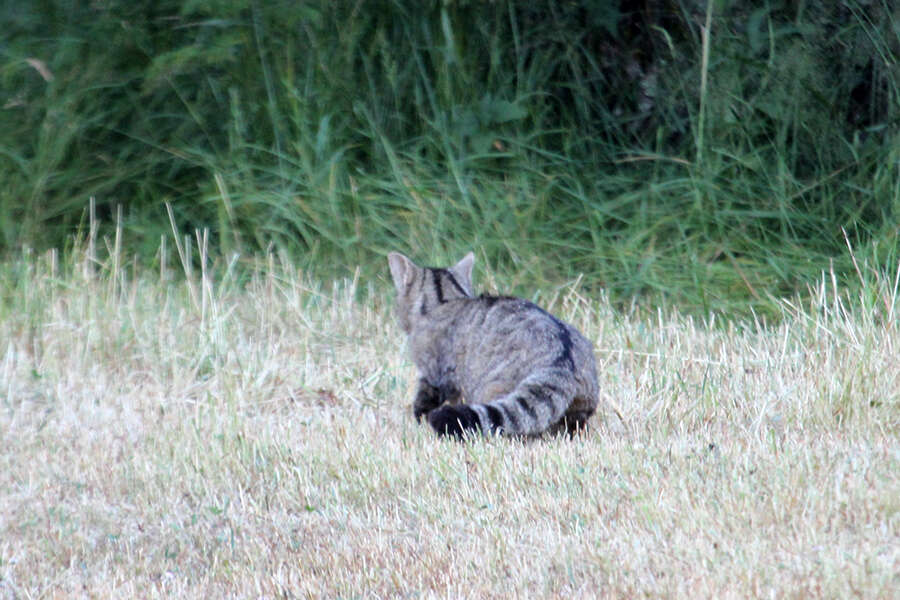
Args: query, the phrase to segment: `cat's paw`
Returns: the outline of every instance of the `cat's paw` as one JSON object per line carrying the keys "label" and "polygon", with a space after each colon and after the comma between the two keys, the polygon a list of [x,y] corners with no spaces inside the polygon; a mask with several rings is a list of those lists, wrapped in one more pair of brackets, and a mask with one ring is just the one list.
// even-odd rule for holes
{"label": "cat's paw", "polygon": [[466,431],[473,433],[480,431],[480,422],[477,413],[467,405],[461,404],[459,405],[447,405],[429,412],[427,418],[429,423],[438,434],[452,436],[458,439],[462,439]]}
{"label": "cat's paw", "polygon": [[426,415],[434,409],[434,407],[415,404],[412,408],[414,417],[417,422],[421,422],[422,415]]}

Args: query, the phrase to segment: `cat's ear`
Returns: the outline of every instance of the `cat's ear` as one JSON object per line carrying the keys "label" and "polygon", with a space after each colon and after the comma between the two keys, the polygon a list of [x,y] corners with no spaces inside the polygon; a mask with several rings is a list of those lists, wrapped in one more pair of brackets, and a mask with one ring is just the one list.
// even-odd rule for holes
{"label": "cat's ear", "polygon": [[473,296],[471,276],[474,262],[474,253],[470,251],[455,265],[449,269],[453,276],[466,292],[469,296]]}
{"label": "cat's ear", "polygon": [[413,278],[416,266],[409,258],[402,254],[395,252],[391,252],[388,256],[389,265],[393,281],[398,293],[404,293],[408,284]]}

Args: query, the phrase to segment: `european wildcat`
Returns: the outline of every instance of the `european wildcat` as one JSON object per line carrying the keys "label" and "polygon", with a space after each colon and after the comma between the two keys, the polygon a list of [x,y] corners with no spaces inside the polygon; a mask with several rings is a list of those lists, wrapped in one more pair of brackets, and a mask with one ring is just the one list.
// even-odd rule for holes
{"label": "european wildcat", "polygon": [[583,427],[596,408],[598,399],[596,365],[591,343],[575,329],[532,303],[516,297],[473,296],[471,278],[474,256],[471,252],[451,268],[422,268],[400,253],[390,253],[388,257],[391,274],[397,291],[396,313],[402,329],[408,334],[411,356],[421,375],[412,410],[418,421],[423,414],[439,434],[462,437],[465,432],[500,433],[511,435],[535,435],[564,428],[571,432]]}

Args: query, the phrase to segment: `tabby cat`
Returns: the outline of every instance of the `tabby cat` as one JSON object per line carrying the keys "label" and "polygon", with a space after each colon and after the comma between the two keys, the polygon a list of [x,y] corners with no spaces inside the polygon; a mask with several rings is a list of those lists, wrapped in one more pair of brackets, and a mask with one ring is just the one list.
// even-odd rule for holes
{"label": "tabby cat", "polygon": [[513,297],[473,296],[471,277],[474,255],[470,252],[454,266],[447,268],[421,268],[399,252],[388,255],[390,270],[397,292],[396,313],[401,328],[407,333],[412,358],[421,374],[412,412],[418,421],[424,415],[437,433],[460,438],[469,433],[500,433],[512,436],[536,436],[548,431],[576,431],[584,426],[597,407],[598,387],[595,360],[591,343],[573,327],[528,301]]}

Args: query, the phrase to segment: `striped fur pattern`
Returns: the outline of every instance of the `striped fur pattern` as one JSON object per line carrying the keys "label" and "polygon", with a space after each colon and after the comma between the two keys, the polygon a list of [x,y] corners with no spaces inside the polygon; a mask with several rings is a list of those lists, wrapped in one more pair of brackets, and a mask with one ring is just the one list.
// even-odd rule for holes
{"label": "striped fur pattern", "polygon": [[474,433],[498,433],[513,436],[536,436],[548,431],[574,431],[584,427],[596,409],[598,398],[596,364],[591,343],[573,327],[524,299],[473,294],[471,278],[474,256],[471,252],[450,268],[422,268],[400,253],[389,253],[389,265],[397,293],[396,312],[400,326],[408,335],[410,351],[420,376],[412,410],[417,421],[423,416],[439,434],[459,437]]}

